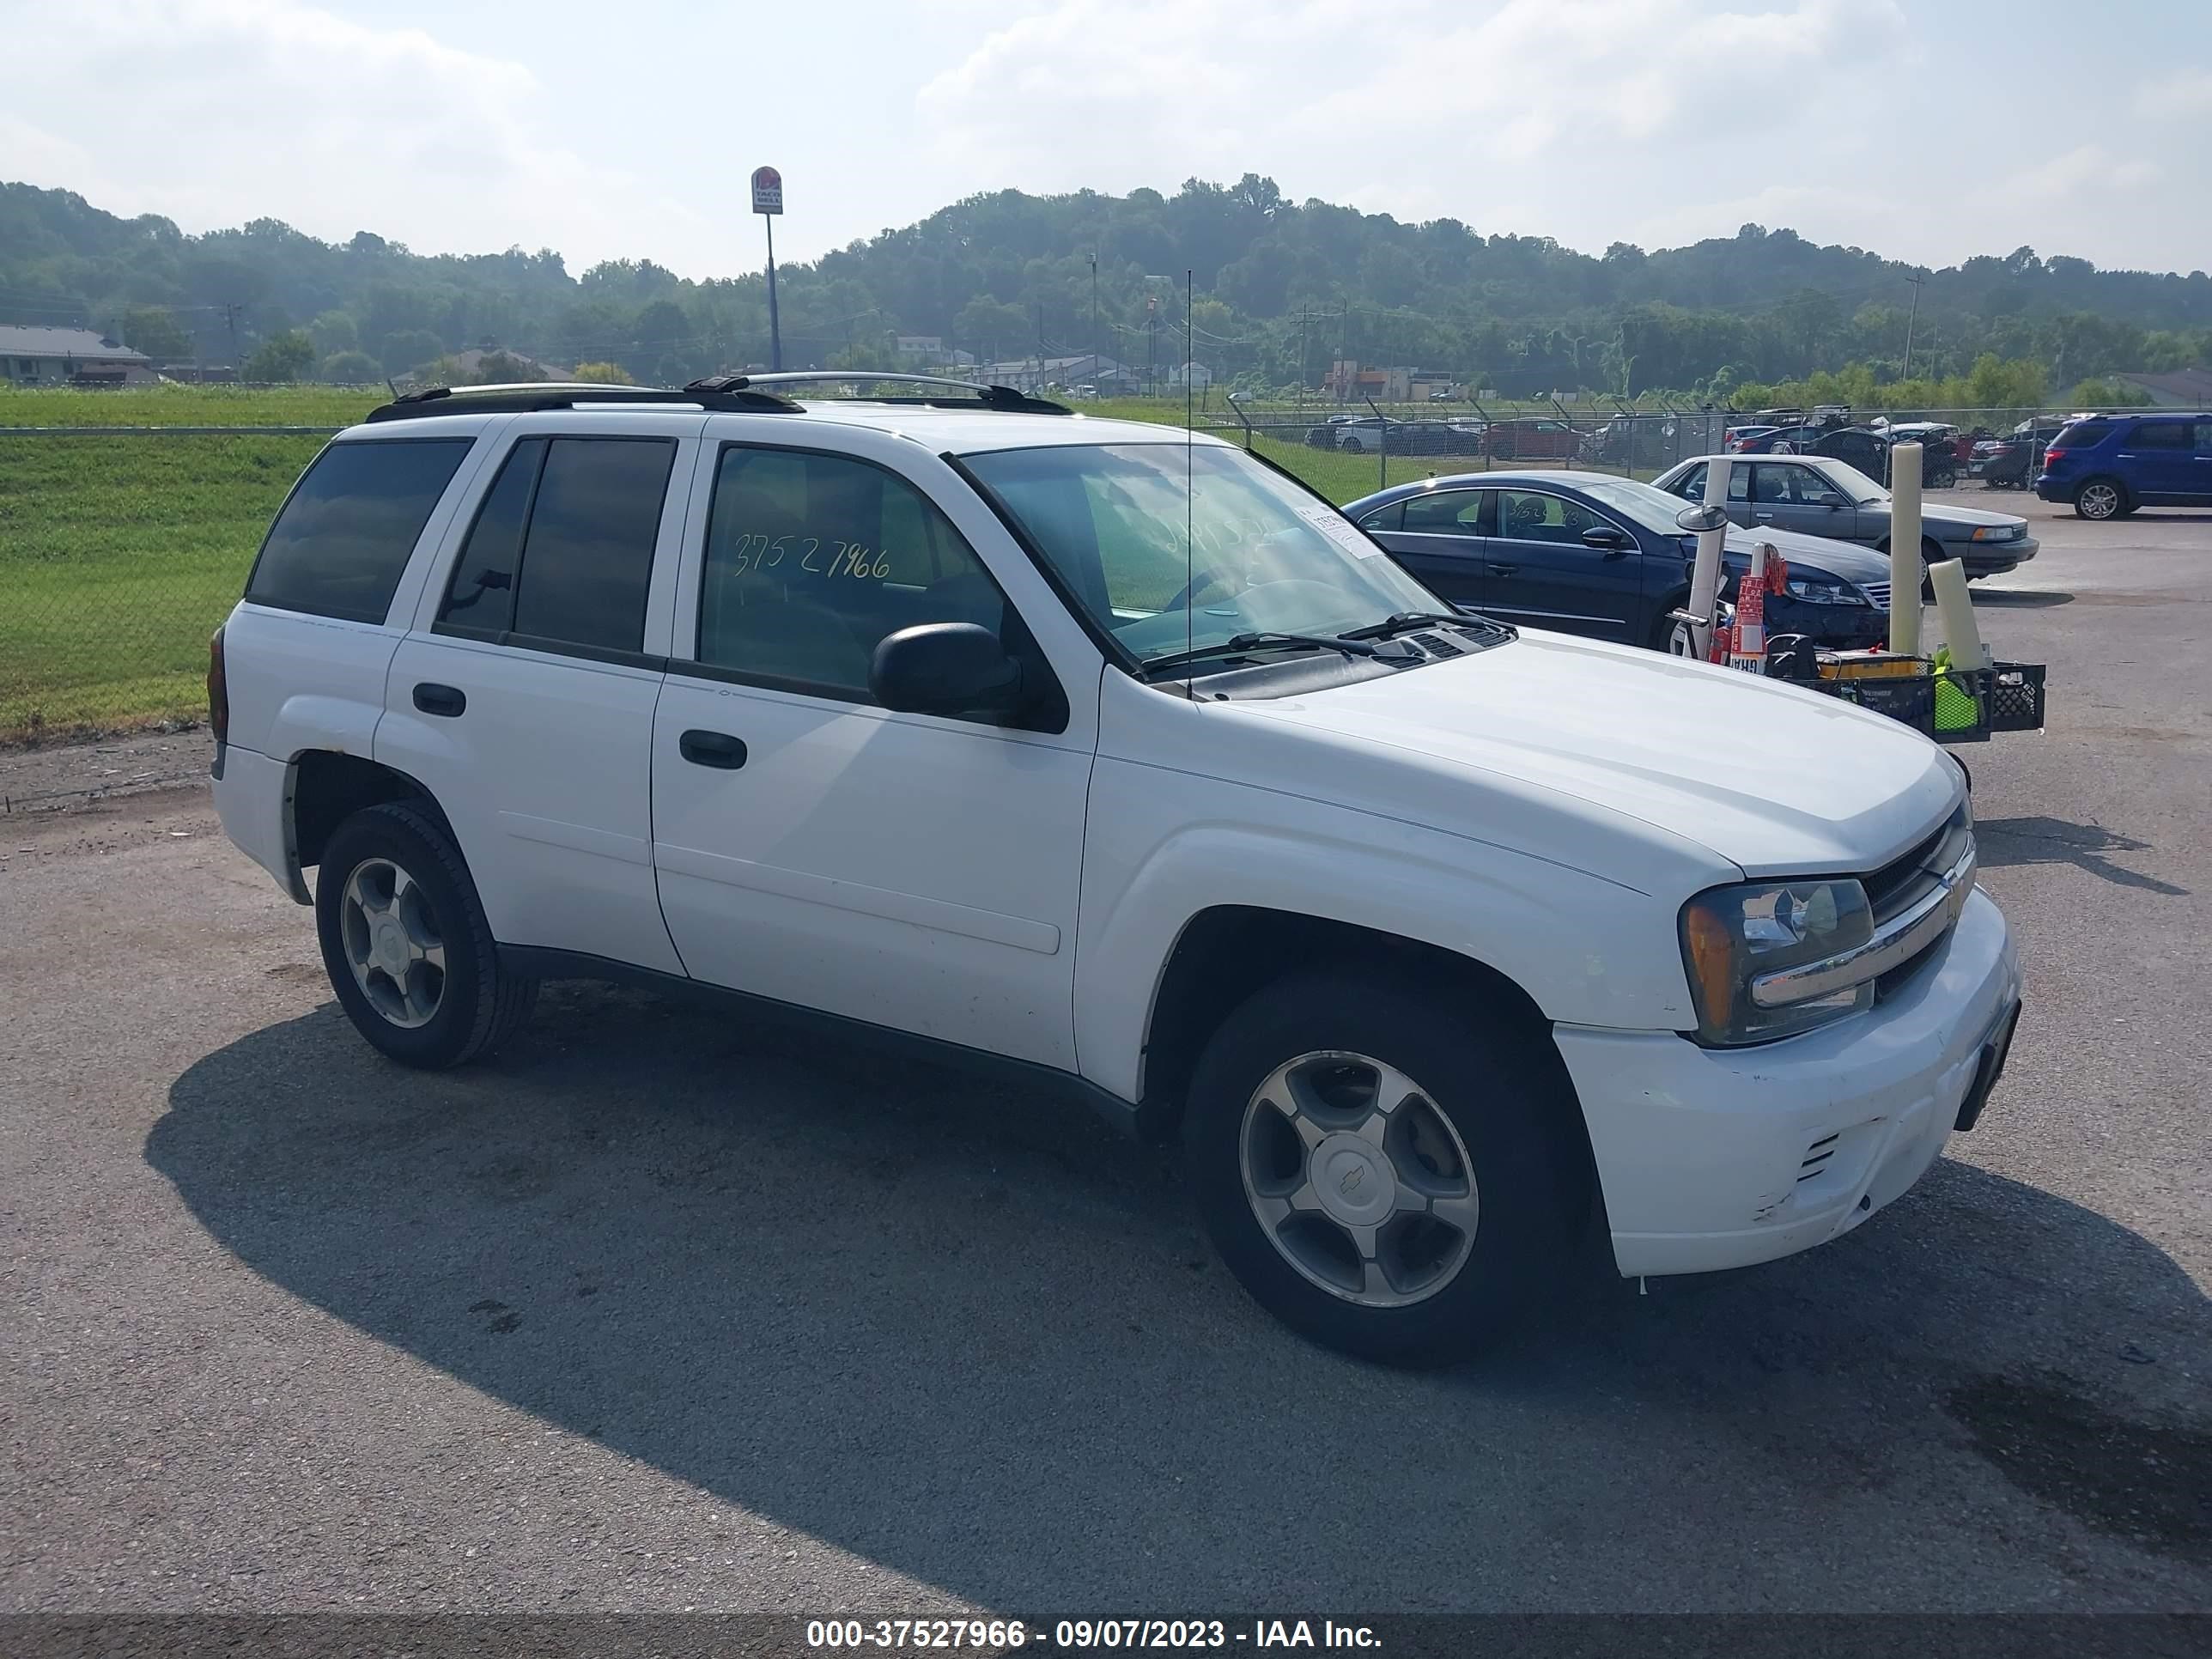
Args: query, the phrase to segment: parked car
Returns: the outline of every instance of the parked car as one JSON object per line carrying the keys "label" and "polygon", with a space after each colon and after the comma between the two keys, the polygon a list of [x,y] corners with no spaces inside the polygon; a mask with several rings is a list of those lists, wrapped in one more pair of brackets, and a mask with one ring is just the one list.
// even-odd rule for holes
{"label": "parked car", "polygon": [[1344,426],[1355,418],[1349,415],[1339,414],[1328,416],[1325,420],[1309,427],[1304,441],[1308,447],[1328,450],[1339,449]]}
{"label": "parked car", "polygon": [[1751,440],[1763,437],[1780,429],[1771,425],[1747,424],[1726,428],[1723,433],[1723,448],[1731,453],[1741,452],[1744,443]]}
{"label": "parked car", "polygon": [[2054,438],[2042,457],[2043,468],[2034,482],[2039,499],[2071,504],[2079,516],[2097,520],[2125,516],[2145,506],[2212,506],[2212,413],[2160,410],[2118,412],[2075,420]]}
{"label": "parked car", "polygon": [[1978,478],[1992,489],[2027,488],[2041,468],[2043,450],[2066,427],[2082,416],[2039,417],[2017,423],[2009,437],[1982,439],[1974,444],[1967,468],[1968,477]]}
{"label": "parked car", "polygon": [[[314,917],[325,965],[344,1015],[385,1057],[418,1068],[455,1066],[519,1033],[542,979],[606,978],[720,1002],[746,1024],[787,1020],[840,1054],[860,1041],[1015,1079],[1009,1108],[1058,1089],[1138,1133],[1179,1139],[1195,1206],[1225,1261],[1259,1302],[1316,1340],[1399,1361],[1462,1353],[1570,1268],[1592,1223],[1627,1276],[1701,1271],[1773,1260],[1846,1233],[1911,1188],[1989,1097],[2018,1015],[2020,975],[2002,915],[1976,886],[1972,825],[1959,766],[1902,723],[1774,682],[1455,612],[1319,495],[1215,437],[1071,414],[1000,387],[819,404],[802,376],[722,377],[677,392],[550,385],[428,392],[386,405],[327,445],[288,497],[210,654],[214,794],[228,835]],[[754,1079],[744,1051],[718,1043],[679,1059],[716,1067],[741,1125]],[[437,1112],[451,1091],[422,1089],[404,1109]],[[832,1185],[805,1201],[866,1206]]]}
{"label": "parked car", "polygon": [[[1729,518],[1739,525],[1788,529],[1889,551],[1891,494],[1871,477],[1844,462],[1826,457],[1731,459],[1728,507]],[[1958,557],[1971,580],[2004,573],[2034,557],[2039,547],[2024,518],[1937,502],[1923,504],[1923,556],[1929,562]],[[1703,501],[1707,466],[1717,456],[1686,459],[1653,481],[1657,488],[1686,500]]]}
{"label": "parked car", "polygon": [[1519,418],[1491,422],[1485,434],[1485,453],[1494,459],[1530,460],[1572,459],[1578,452],[1577,434],[1564,421],[1541,418]]}
{"label": "parked car", "polygon": [[[1887,480],[1891,468],[1889,453],[1893,442],[1909,441],[1902,436],[1893,441],[1887,429],[1853,426],[1828,432],[1796,453],[1829,457],[1844,462],[1871,478]],[[1956,485],[1960,466],[1954,447],[1947,441],[1923,444],[1921,466],[1923,488],[1948,489]]]}
{"label": "parked car", "polygon": [[1746,435],[1727,444],[1731,453],[1768,453],[1788,454],[1799,453],[1820,438],[1827,429],[1818,426],[1801,424],[1793,426],[1749,428]]}
{"label": "parked car", "polygon": [[[1344,511],[1425,585],[1452,603],[1519,624],[1667,650],[1676,629],[1669,614],[1686,601],[1695,539],[1679,527],[1681,500],[1640,482],[1586,472],[1520,471],[1474,473],[1394,487],[1350,503]],[[1878,645],[1887,636],[1889,586],[1887,558],[1851,544],[1786,532],[1731,531],[1724,544],[1724,599],[1730,599],[1759,541],[1771,541],[1789,562],[1787,592],[1770,600],[1770,631],[1802,634],[1840,649]]]}
{"label": "parked car", "polygon": [[1442,421],[1410,421],[1369,416],[1349,419],[1337,428],[1340,448],[1352,453],[1406,454],[1443,454],[1460,453],[1461,434]]}

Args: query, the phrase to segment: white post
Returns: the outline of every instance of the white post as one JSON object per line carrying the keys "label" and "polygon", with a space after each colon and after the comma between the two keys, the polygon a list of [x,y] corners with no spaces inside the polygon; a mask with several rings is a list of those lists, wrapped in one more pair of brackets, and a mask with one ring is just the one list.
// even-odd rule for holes
{"label": "white post", "polygon": [[1765,672],[1766,651],[1764,620],[1764,603],[1769,562],[1778,556],[1771,544],[1759,543],[1753,550],[1747,574],[1740,585],[1736,610],[1735,634],[1728,665],[1736,669],[1759,674]]}
{"label": "white post", "polygon": [[1889,650],[1911,657],[1920,654],[1923,568],[1921,550],[1922,526],[1922,446],[1917,442],[1893,445],[1889,453],[1892,492],[1890,549],[1892,573]]}
{"label": "white post", "polygon": [[1954,558],[1929,566],[1928,579],[1933,589],[1936,606],[1953,665],[1961,669],[1985,669],[1991,665],[1992,657],[1978,632],[1962,563]]}
{"label": "white post", "polygon": [[[1722,550],[1728,526],[1724,522],[1719,530],[1698,532],[1688,607],[1691,615],[1708,620],[1691,625],[1695,654],[1698,660],[1711,660],[1712,637],[1711,620],[1716,614],[1723,568]],[[1726,509],[1731,465],[1730,457],[1723,454],[1709,461],[1705,484],[1704,504]]]}

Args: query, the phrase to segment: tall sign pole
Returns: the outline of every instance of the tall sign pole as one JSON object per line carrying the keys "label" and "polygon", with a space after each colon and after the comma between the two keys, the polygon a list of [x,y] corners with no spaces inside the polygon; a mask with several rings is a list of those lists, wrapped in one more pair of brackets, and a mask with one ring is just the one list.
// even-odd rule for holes
{"label": "tall sign pole", "polygon": [[764,166],[754,170],[750,179],[753,212],[763,216],[767,240],[767,286],[771,340],[771,370],[781,372],[782,368],[773,241],[773,217],[783,212],[782,183],[778,169]]}

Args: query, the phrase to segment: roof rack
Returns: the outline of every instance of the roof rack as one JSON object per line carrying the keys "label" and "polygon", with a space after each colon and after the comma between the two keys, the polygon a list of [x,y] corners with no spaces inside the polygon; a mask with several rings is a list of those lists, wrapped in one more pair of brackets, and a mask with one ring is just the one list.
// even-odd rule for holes
{"label": "roof rack", "polygon": [[714,412],[800,412],[799,404],[769,392],[746,391],[739,386],[720,389],[701,381],[682,390],[590,383],[524,383],[463,387],[430,386],[404,394],[369,412],[365,420],[374,422],[437,416],[551,410],[592,405],[671,405],[702,408]]}
{"label": "roof rack", "polygon": [[1067,415],[1074,412],[1064,404],[1030,395],[1004,385],[975,382],[951,377],[896,372],[811,370],[709,377],[688,383],[685,391],[713,395],[733,393],[748,388],[781,387],[809,383],[888,384],[956,388],[968,395],[956,399],[923,395],[866,399],[871,402],[949,408],[980,407],[994,411]]}

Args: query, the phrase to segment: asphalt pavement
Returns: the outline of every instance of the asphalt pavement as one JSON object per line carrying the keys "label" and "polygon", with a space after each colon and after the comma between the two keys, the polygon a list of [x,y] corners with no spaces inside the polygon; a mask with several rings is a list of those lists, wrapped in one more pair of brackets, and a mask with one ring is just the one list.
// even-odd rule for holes
{"label": "asphalt pavement", "polygon": [[1705,1279],[1589,1285],[1473,1364],[1439,1375],[1393,1373],[1310,1348],[1262,1316],[1212,1258],[1170,1164],[1052,1101],[750,1029],[726,1016],[584,985],[550,988],[530,1027],[492,1063],[427,1078],[375,1059],[330,1000],[307,913],[227,845],[198,786],[0,816],[0,1611],[775,1610],[811,1614],[975,1607],[1037,1618],[1300,1612],[2212,1609],[2212,1163],[2205,1128],[2212,968],[2212,513],[2087,525],[2029,501],[2042,556],[1976,595],[1999,654],[2050,664],[2051,728],[1971,750],[1985,880],[2018,930],[2027,1016],[1996,1100],[1918,1189],[1838,1243],[1784,1262]]}

